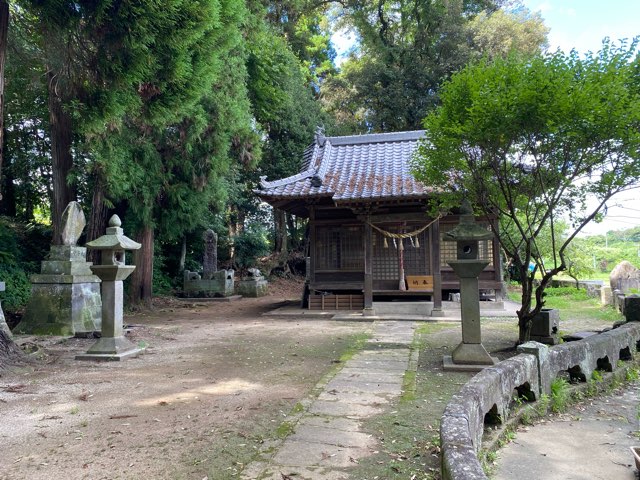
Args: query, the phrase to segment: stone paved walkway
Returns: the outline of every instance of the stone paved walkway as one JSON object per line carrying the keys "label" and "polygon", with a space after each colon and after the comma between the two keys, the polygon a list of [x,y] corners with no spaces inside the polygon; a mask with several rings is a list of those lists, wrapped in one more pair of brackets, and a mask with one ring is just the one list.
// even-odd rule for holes
{"label": "stone paved walkway", "polygon": [[302,411],[292,421],[292,433],[277,445],[268,445],[263,454],[263,460],[249,465],[243,471],[242,478],[246,480],[280,480],[291,477],[300,480],[338,480],[349,479],[349,468],[376,449],[376,441],[361,429],[362,419],[383,413],[389,402],[401,394],[405,372],[416,369],[418,352],[411,349],[416,326],[414,322],[400,321],[376,321],[373,326],[372,336],[365,347],[344,364],[343,368],[321,388],[321,393],[315,398],[310,400]]}

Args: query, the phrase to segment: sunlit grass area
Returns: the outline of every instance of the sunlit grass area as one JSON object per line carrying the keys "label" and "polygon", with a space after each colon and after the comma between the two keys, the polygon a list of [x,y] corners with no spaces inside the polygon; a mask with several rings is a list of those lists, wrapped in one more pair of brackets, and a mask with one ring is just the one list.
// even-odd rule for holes
{"label": "sunlit grass area", "polygon": [[[552,288],[545,289],[545,303],[544,308],[552,308],[560,310],[561,319],[580,318],[602,321],[613,322],[625,319],[622,315],[611,306],[603,306],[599,299],[589,297],[585,289],[577,289],[573,287],[558,287]],[[513,301],[517,302],[521,301],[520,287],[510,286],[508,293],[508,298]]]}

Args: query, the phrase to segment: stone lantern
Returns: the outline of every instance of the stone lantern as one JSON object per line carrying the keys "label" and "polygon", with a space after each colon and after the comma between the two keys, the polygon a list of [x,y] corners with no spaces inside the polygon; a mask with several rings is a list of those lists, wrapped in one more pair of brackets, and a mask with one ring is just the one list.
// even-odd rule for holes
{"label": "stone lantern", "polygon": [[479,242],[493,239],[492,233],[476,223],[470,204],[465,199],[461,207],[460,223],[444,235],[444,240],[457,242],[457,259],[448,262],[460,279],[460,292],[462,327],[462,341],[454,350],[451,356],[444,356],[444,370],[480,370],[499,361],[495,358],[490,356],[482,344],[481,339],[479,292],[478,277],[490,261],[479,259]]}
{"label": "stone lantern", "polygon": [[121,227],[121,220],[116,214],[110,218],[106,234],[86,244],[87,248],[101,251],[101,261],[99,265],[94,265],[90,267],[93,273],[102,280],[102,337],[85,353],[75,357],[80,360],[120,360],[137,355],[142,350],[125,338],[123,331],[123,281],[135,270],[135,266],[126,265],[125,258],[125,250],[138,250],[142,245],[125,236]]}

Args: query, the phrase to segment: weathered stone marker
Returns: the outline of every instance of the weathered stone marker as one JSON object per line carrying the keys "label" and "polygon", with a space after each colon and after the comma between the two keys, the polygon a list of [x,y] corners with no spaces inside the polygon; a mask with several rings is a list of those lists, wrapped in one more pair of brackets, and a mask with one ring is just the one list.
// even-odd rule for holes
{"label": "weathered stone marker", "polygon": [[250,268],[245,278],[238,283],[237,292],[239,294],[246,297],[261,297],[267,295],[268,291],[268,282],[257,268]]}
{"label": "weathered stone marker", "polygon": [[109,226],[106,230],[106,234],[88,243],[87,248],[94,249],[101,252],[101,264],[92,266],[91,270],[102,280],[102,336],[85,354],[77,355],[76,360],[105,360],[116,361],[138,355],[142,350],[125,338],[123,330],[123,281],[134,271],[135,267],[126,265],[125,258],[125,250],[138,250],[142,245],[125,236],[121,227],[121,221],[117,215],[113,215],[109,221]]}
{"label": "weathered stone marker", "polygon": [[209,229],[204,232],[203,237],[204,244],[203,267],[202,275],[192,271],[185,270],[183,276],[183,293],[186,298],[191,296],[203,298],[220,296],[227,297],[234,295],[234,270],[217,270],[217,246],[218,236],[213,230]]}
{"label": "weathered stone marker", "polygon": [[445,240],[457,242],[457,259],[448,262],[460,279],[460,292],[462,327],[462,341],[454,350],[451,356],[445,356],[443,362],[445,370],[459,370],[476,371],[495,364],[498,360],[490,356],[482,344],[481,339],[480,313],[478,279],[479,274],[490,262],[478,259],[479,241],[490,240],[494,235],[476,223],[471,207],[466,200],[462,203],[460,222],[455,228],[445,234]]}
{"label": "weathered stone marker", "polygon": [[[1,305],[1,299],[0,302],[0,330],[4,331],[6,335],[10,338],[12,338],[12,333],[7,324],[5,318]],[[6,291],[5,290],[5,282],[0,282],[0,292]]]}
{"label": "weathered stone marker", "polygon": [[52,245],[48,258],[41,263],[41,273],[31,276],[32,287],[31,297],[22,320],[14,329],[14,333],[33,334],[64,335],[86,336],[101,330],[101,312],[100,279],[93,274],[90,268],[92,264],[86,261],[86,248],[76,245],[86,223],[83,211],[77,202],[70,202],[64,211],[62,217],[63,226],[61,235],[62,245]]}
{"label": "weathered stone marker", "polygon": [[215,272],[217,272],[217,248],[218,236],[213,230],[207,229],[203,235],[204,245],[203,268],[202,278],[206,280],[210,280]]}

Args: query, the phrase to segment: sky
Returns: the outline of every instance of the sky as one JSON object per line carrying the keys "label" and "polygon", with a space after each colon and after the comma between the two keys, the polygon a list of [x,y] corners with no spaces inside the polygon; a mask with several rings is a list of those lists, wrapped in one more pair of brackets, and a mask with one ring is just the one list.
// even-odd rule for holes
{"label": "sky", "polygon": [[[640,35],[640,0],[523,0],[524,5],[533,12],[539,12],[550,31],[548,35],[549,49],[554,52],[558,47],[566,52],[575,49],[581,53],[599,51],[603,38],[608,37],[614,42],[624,38],[630,39]],[[604,221],[598,224],[593,223],[585,228],[583,235],[603,234],[608,231],[629,228],[640,225],[640,188],[619,194],[608,203],[607,215]]]}
{"label": "sky", "polygon": [[[605,36],[615,41],[640,35],[640,0],[523,0],[523,4],[533,12],[539,12],[550,30],[548,36],[549,50],[554,51],[559,48],[568,53],[572,48],[581,53],[598,51]],[[630,228],[640,225],[640,188],[632,191],[622,193],[612,199],[608,204],[607,215],[604,221],[598,224],[592,223],[583,230],[582,235],[604,234],[606,231]],[[340,64],[349,48],[353,45],[353,37],[347,32],[337,32],[332,38],[338,54],[337,64]]]}

